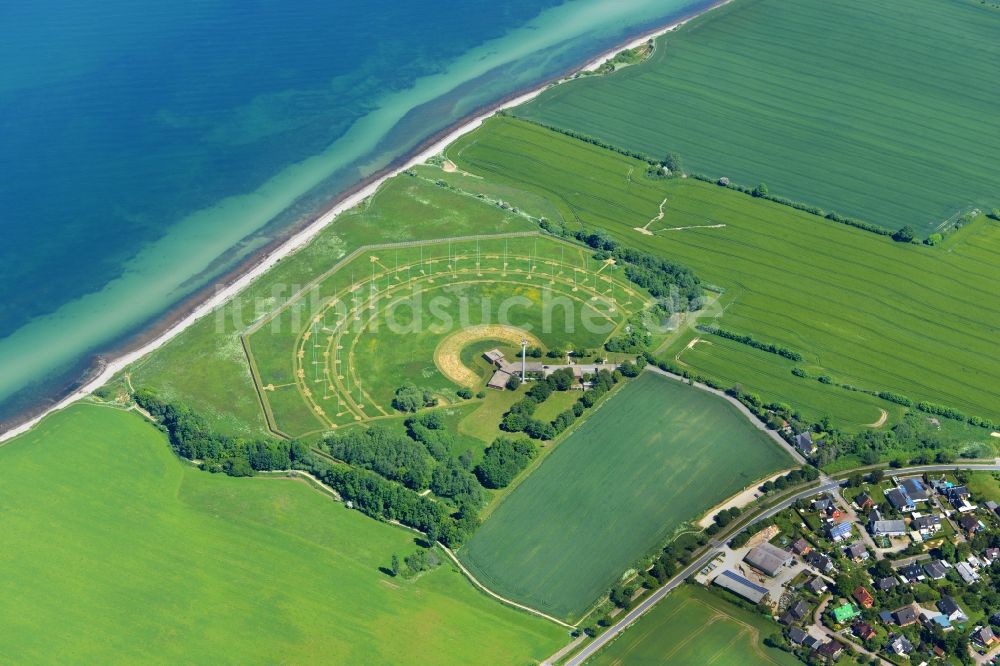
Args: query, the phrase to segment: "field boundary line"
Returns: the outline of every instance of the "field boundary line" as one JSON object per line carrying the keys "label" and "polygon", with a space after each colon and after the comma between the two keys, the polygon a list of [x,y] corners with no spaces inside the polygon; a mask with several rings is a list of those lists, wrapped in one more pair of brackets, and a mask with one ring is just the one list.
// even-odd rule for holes
{"label": "field boundary line", "polygon": [[454,553],[446,546],[439,543],[439,545],[449,557],[452,561],[473,584],[488,595],[510,606],[530,613],[548,620],[568,629],[575,629],[576,627],[541,611],[514,601],[502,596],[488,588],[475,577],[461,562]]}
{"label": "field boundary line", "polygon": [[[288,307],[300,299],[310,290],[327,279],[345,265],[365,252],[370,251],[398,248],[418,247],[454,241],[460,242],[509,238],[540,236],[545,235],[539,230],[449,237],[390,243],[367,244],[359,246],[349,253],[338,260],[327,270],[309,282],[266,315],[254,322],[244,330],[244,334],[251,335],[256,332]],[[557,241],[562,239],[552,238]]]}

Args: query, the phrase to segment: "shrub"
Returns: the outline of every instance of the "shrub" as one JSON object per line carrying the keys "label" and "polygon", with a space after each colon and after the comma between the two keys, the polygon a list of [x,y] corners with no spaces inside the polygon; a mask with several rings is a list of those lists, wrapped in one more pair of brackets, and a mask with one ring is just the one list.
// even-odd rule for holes
{"label": "shrub", "polygon": [[395,390],[392,406],[395,410],[406,412],[414,412],[423,407],[430,407],[436,405],[437,401],[431,392],[425,389],[420,389],[411,382],[406,382]]}
{"label": "shrub", "polygon": [[496,489],[506,487],[515,478],[517,474],[527,466],[537,453],[535,445],[529,440],[499,437],[485,450],[482,462],[475,469],[475,474],[483,486]]}

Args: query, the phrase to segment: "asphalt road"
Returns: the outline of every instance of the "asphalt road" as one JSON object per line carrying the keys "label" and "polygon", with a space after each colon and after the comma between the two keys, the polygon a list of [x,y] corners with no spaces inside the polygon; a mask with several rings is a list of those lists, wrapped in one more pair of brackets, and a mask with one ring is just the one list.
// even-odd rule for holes
{"label": "asphalt road", "polygon": [[[635,607],[605,632],[566,662],[564,666],[579,666],[620,634],[629,626],[693,574],[705,566],[719,554],[720,542],[709,542],[713,547]],[[827,481],[818,486],[802,491],[791,496],[753,518],[747,525],[751,525],[770,518],[793,505],[796,501],[829,491],[847,484],[846,479],[841,481]],[[1000,464],[951,464],[949,465],[930,465],[896,469],[885,468],[886,476],[900,476],[916,474],[961,470],[986,471],[1000,471]]]}

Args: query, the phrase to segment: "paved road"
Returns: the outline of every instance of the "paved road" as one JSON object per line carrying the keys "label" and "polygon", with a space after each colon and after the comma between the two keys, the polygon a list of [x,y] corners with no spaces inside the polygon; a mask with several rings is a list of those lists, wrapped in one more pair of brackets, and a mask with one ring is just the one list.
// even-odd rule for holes
{"label": "paved road", "polygon": [[[685,580],[705,566],[719,554],[720,542],[712,541],[710,549],[695,561],[629,612],[575,656],[566,662],[565,666],[579,666],[617,636]],[[770,518],[793,505],[796,501],[836,489],[847,484],[847,480],[832,481],[822,477],[821,485],[798,492],[759,514],[745,525],[751,525]],[[995,464],[970,464],[930,465],[886,470],[887,476],[901,476],[926,473],[962,470],[985,471],[1000,471],[1000,458]],[[678,376],[660,372],[674,378]],[[732,537],[726,540],[727,546]]]}
{"label": "paved road", "polygon": [[690,576],[705,566],[719,553],[715,548],[709,550],[663,586],[640,603],[620,620],[564,664],[567,666],[579,666],[601,649],[604,645],[621,633],[628,626],[651,608],[674,589],[681,584]]}

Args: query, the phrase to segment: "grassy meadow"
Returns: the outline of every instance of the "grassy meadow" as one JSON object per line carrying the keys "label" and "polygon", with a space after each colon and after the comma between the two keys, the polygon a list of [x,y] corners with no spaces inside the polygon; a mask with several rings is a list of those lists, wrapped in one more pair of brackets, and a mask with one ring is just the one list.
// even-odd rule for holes
{"label": "grassy meadow", "polygon": [[5,637],[0,643],[0,661],[7,663],[277,663],[327,661],[346,663],[522,664],[546,658],[566,640],[565,631],[551,623],[508,608],[479,593],[453,568],[445,564],[413,580],[394,579],[381,572],[395,552],[402,557],[417,549],[413,534],[348,510],[303,482],[278,478],[237,479],[201,472],[173,457],[163,435],[136,414],[96,405],[77,405],[46,419],[40,426],[0,448],[0,501],[4,508],[4,547],[0,553],[0,617]]}
{"label": "grassy meadow", "polygon": [[[788,402],[810,417],[828,413],[840,427],[857,427],[877,421],[883,408],[893,413],[895,405],[790,374],[796,364],[814,376],[828,375],[832,381],[878,391],[888,391],[957,408],[969,415],[1000,419],[1000,357],[993,353],[996,330],[1000,329],[1000,299],[994,286],[1000,282],[1000,224],[981,216],[938,247],[908,245],[694,179],[635,180],[643,163],[523,121],[501,117],[456,144],[451,154],[461,168],[558,201],[568,228],[603,229],[621,242],[687,264],[706,282],[726,290],[707,322],[789,348],[805,356],[801,363],[701,334],[708,343],[684,349],[690,338],[681,338],[666,354],[703,374],[757,391],[767,399]],[[665,198],[663,218],[650,223]],[[648,224],[649,235],[635,230]]]}
{"label": "grassy meadow", "polygon": [[994,167],[1000,150],[1000,110],[994,90],[1000,59],[1000,12],[970,0],[910,0],[905,6],[861,0],[824,1],[742,0],[704,15],[676,32],[660,38],[651,59],[611,75],[587,77],[551,89],[513,114],[600,138],[608,143],[660,156],[672,151],[681,155],[688,169],[752,186],[763,181],[777,194],[894,229],[908,223],[926,235],[969,206],[1000,206],[1000,172]]}
{"label": "grassy meadow", "polygon": [[763,645],[763,639],[779,630],[779,626],[741,608],[727,603],[714,593],[693,585],[680,587],[659,603],[626,632],[587,662],[594,666],[621,666],[627,664],[712,664],[718,666],[794,666],[800,663],[794,655]]}
{"label": "grassy meadow", "polygon": [[787,455],[726,402],[707,393],[652,373],[644,373],[624,386],[549,454],[540,466],[498,505],[458,555],[477,577],[499,593],[564,618],[578,619],[630,566],[667,538],[684,523],[755,481],[789,464]]}
{"label": "grassy meadow", "polygon": [[[484,368],[465,351],[470,347],[482,352],[484,336],[492,347],[498,342],[487,332],[497,325],[513,327],[510,339],[515,345],[524,336],[548,349],[596,348],[625,325],[629,316],[648,305],[648,296],[626,281],[620,268],[595,261],[589,249],[543,236],[520,236],[381,248],[367,251],[317,278],[316,284],[247,331],[245,342],[251,352],[262,397],[279,431],[294,436],[396,414],[392,406],[394,390],[407,380],[436,395],[441,405],[455,401],[457,389],[465,385],[475,391],[485,389]],[[465,372],[468,382],[455,374]],[[482,326],[481,335],[470,331]]]}
{"label": "grassy meadow", "polygon": [[266,423],[239,335],[256,320],[267,315],[357,247],[369,244],[536,230],[537,226],[524,216],[438,186],[432,182],[404,175],[387,181],[369,200],[340,216],[303,249],[286,258],[215,313],[193,325],[170,343],[128,368],[134,387],[148,386],[157,389],[165,399],[193,405],[218,431],[231,434],[257,434],[266,431]]}

